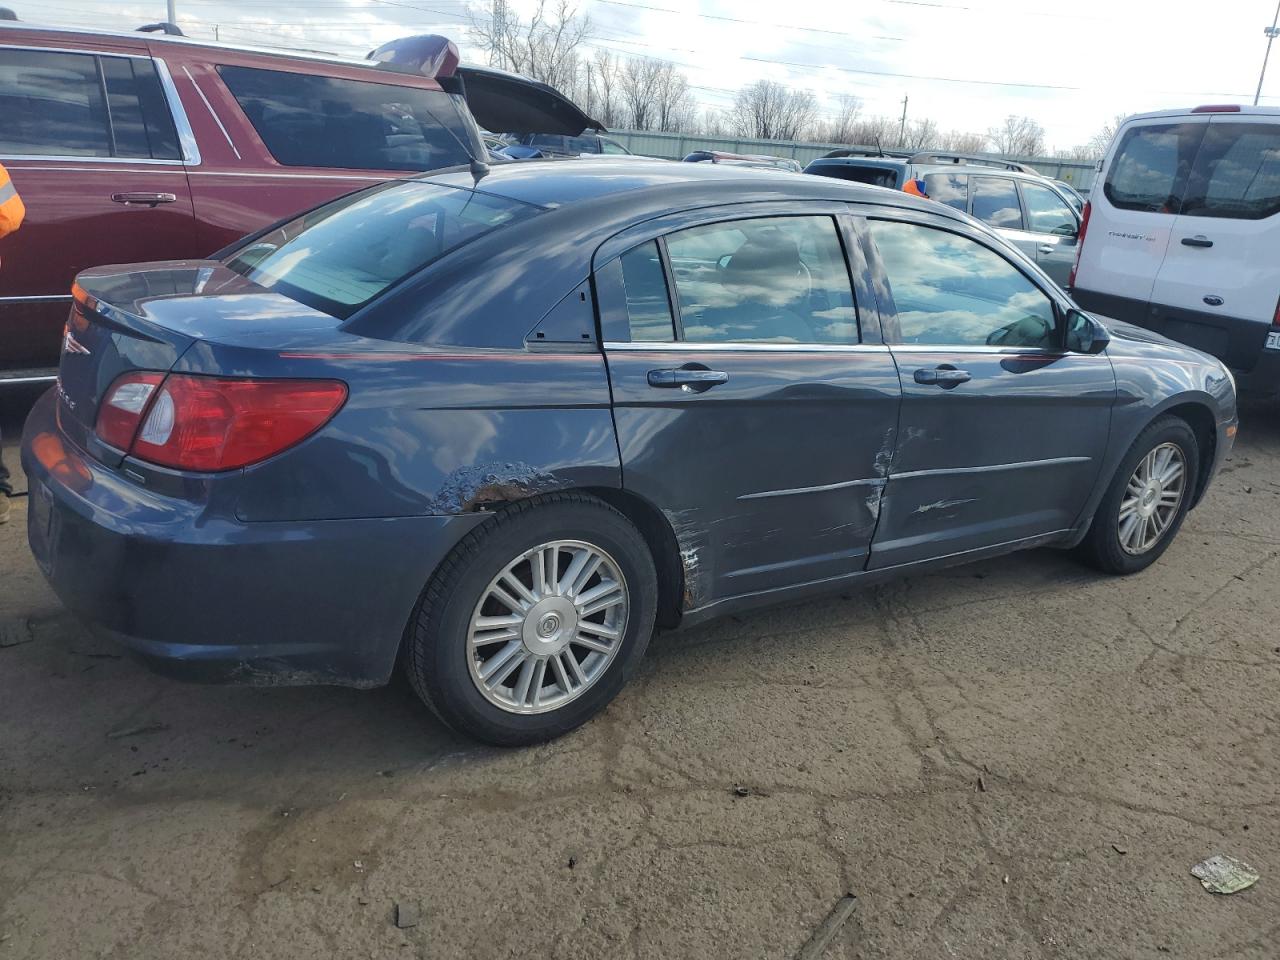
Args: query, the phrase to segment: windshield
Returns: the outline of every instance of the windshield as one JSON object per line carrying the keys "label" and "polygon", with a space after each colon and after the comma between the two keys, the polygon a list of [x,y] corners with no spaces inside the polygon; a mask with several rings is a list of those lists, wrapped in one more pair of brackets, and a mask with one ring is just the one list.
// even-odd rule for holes
{"label": "windshield", "polygon": [[536,216],[543,208],[471,190],[422,181],[397,181],[339,199],[267,233],[232,254],[225,265],[255,283],[342,319],[393,285],[451,251],[506,224]]}

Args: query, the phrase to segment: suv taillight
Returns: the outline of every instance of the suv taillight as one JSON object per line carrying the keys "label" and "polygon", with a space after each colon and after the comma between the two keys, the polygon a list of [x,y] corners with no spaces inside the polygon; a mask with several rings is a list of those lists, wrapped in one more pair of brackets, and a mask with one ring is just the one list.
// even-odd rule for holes
{"label": "suv taillight", "polygon": [[1077,250],[1075,260],[1069,275],[1067,286],[1068,290],[1074,290],[1076,278],[1090,217],[1091,213],[1091,201],[1086,201],[1082,214],[1077,240]]}
{"label": "suv taillight", "polygon": [[104,443],[144,461],[178,469],[207,472],[230,470],[269,458],[296,444],[319,429],[340,409],[347,397],[346,385],[338,381],[243,379],[146,372],[125,373],[110,386],[99,409],[95,431]]}

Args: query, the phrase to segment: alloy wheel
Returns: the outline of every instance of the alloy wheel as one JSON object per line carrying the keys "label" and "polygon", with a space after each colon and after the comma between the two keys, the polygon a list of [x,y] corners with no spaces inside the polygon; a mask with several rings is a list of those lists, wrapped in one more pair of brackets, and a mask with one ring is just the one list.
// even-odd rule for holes
{"label": "alloy wheel", "polygon": [[544,543],[516,557],[489,583],[472,613],[467,638],[469,672],[478,690],[487,701],[510,713],[533,714],[558,709],[581,695],[601,678],[623,643],[629,610],[627,585],[617,562],[601,547],[575,539]]}
{"label": "alloy wheel", "polygon": [[1120,503],[1118,533],[1121,548],[1130,555],[1141,555],[1152,549],[1167,533],[1178,514],[1185,492],[1186,468],[1185,456],[1180,446],[1167,442],[1154,447],[1138,464],[1127,485]]}

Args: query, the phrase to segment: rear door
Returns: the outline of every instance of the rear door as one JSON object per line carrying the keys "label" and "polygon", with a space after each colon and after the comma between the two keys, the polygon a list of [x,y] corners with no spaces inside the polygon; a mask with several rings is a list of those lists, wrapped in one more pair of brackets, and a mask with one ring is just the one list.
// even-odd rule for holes
{"label": "rear door", "polygon": [[1047,185],[1020,179],[1019,184],[1028,233],[1034,237],[1035,245],[1034,257],[1040,268],[1061,286],[1066,286],[1077,252],[1079,228],[1079,217],[1068,201]]}
{"label": "rear door", "polygon": [[182,117],[172,114],[171,86],[163,64],[141,54],[46,50],[0,46],[0,156],[27,208],[23,227],[0,242],[0,378],[49,375],[58,361],[60,336],[71,299],[71,283],[76,273],[94,265],[193,256],[198,252],[184,157],[195,149]]}
{"label": "rear door", "polygon": [[1075,285],[1080,292],[1137,302],[1108,308],[1107,302],[1089,298],[1087,305],[1110,313],[1126,313],[1120,318],[1142,321],[1141,310],[1152,298],[1157,276],[1170,246],[1170,237],[1193,163],[1210,121],[1205,115],[1174,118],[1149,118],[1126,123],[1090,195],[1091,211],[1088,237],[1081,250]]}
{"label": "rear door", "polygon": [[1170,243],[1151,295],[1153,310],[1160,314],[1162,332],[1218,356],[1237,369],[1251,368],[1263,344],[1280,296],[1280,117],[1221,114],[1212,116],[1194,163],[1178,217],[1172,219]]}
{"label": "rear door", "polygon": [[1067,353],[1058,304],[1042,280],[965,225],[948,219],[886,211],[884,217],[868,217],[877,255],[882,325],[897,362],[903,390],[899,435],[869,566],[881,568],[1059,534],[1073,526],[1096,482],[1108,432],[1116,381],[1107,356]]}
{"label": "rear door", "polygon": [[[892,357],[878,341],[877,315],[860,249],[849,245],[842,205],[787,205],[785,214],[765,214],[760,205],[746,205],[735,213],[702,213],[661,222],[610,243],[598,256],[596,272],[625,487],[663,509],[675,530],[686,569],[685,608],[699,608],[725,598],[849,575],[864,569],[895,434],[900,391]],[[847,255],[860,288],[855,309]]]}

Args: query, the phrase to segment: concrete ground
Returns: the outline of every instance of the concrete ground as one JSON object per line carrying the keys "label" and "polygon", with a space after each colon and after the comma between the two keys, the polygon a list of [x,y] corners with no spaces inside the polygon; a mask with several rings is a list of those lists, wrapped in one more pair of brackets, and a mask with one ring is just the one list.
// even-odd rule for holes
{"label": "concrete ground", "polygon": [[[1059,552],[1040,551],[658,637],[640,676],[601,718],[561,741],[536,749],[499,752],[449,735],[401,684],[374,692],[196,687],[155,677],[91,636],[63,612],[38,575],[24,544],[25,500],[0,535],[0,615],[13,639],[30,641],[0,648],[0,958],[547,957],[795,957],[843,893],[857,894],[857,908],[822,955],[827,958],[1274,958],[1280,951],[1280,589],[1280,410],[1248,411],[1235,456],[1165,558],[1146,574],[1123,580],[1100,577]],[[1230,897],[1205,893],[1188,868],[1216,852],[1239,856],[1263,874],[1256,887]]]}

